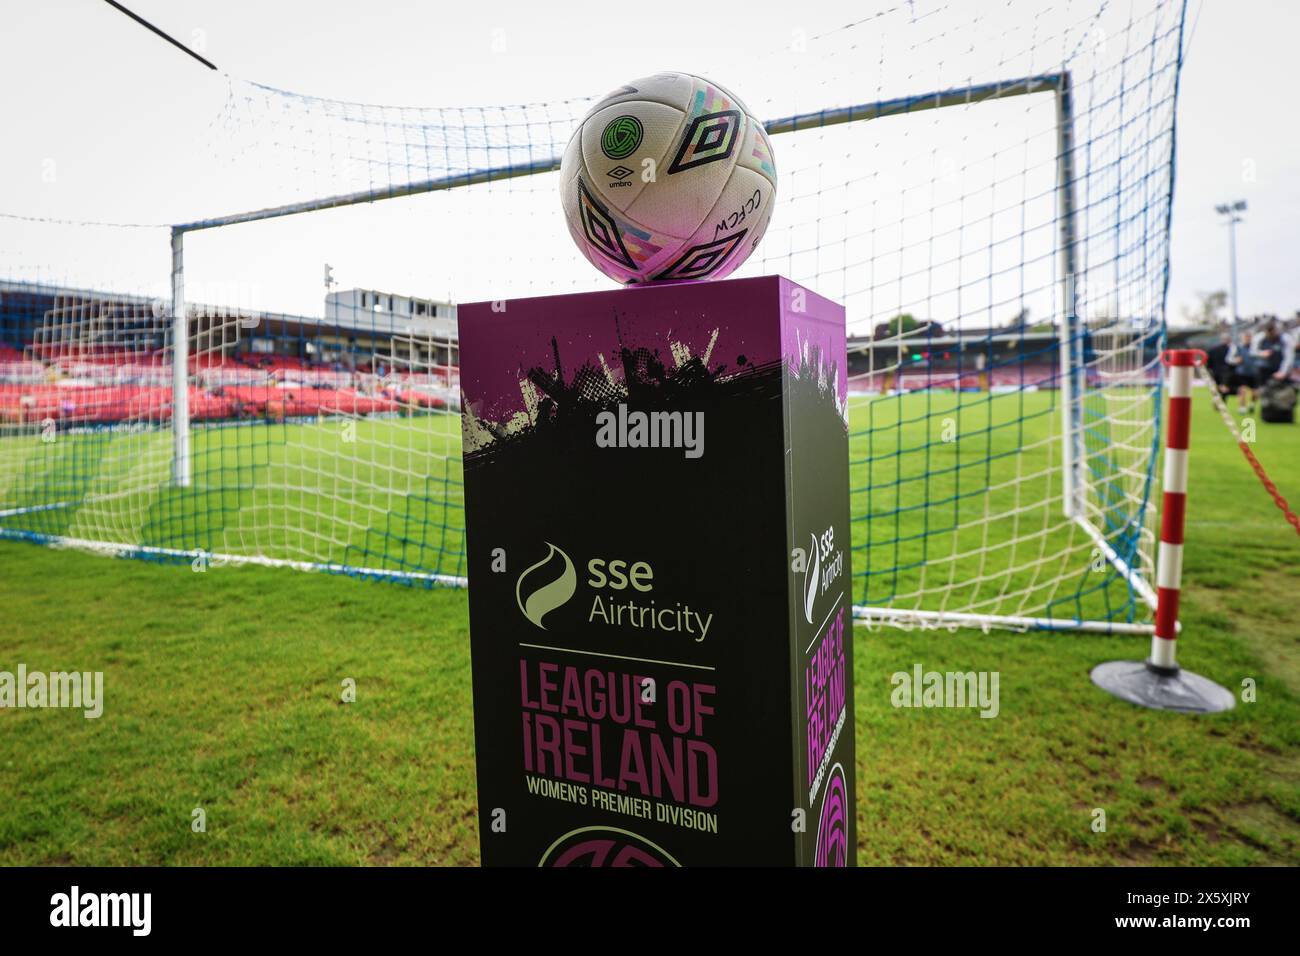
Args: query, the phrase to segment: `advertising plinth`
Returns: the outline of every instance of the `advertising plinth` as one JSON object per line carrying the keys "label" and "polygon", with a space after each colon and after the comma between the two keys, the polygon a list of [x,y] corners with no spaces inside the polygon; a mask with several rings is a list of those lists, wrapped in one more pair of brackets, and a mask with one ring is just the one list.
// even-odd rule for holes
{"label": "advertising plinth", "polygon": [[458,308],[474,716],[482,861],[486,865],[852,865],[856,856],[852,640],[845,331],[844,308],[781,277],[763,277],[479,303]]}

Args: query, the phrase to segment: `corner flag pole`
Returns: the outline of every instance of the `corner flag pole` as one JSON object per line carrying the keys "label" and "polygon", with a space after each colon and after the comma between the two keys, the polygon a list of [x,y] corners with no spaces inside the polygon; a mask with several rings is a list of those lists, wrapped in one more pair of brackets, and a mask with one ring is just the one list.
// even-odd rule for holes
{"label": "corner flag pole", "polygon": [[1116,697],[1148,708],[1193,713],[1213,713],[1232,709],[1236,700],[1229,690],[1202,676],[1180,668],[1175,658],[1186,511],[1193,370],[1207,360],[1203,350],[1167,350],[1161,356],[1161,363],[1168,368],[1169,410],[1165,452],[1160,542],[1156,574],[1157,596],[1156,619],[1150,657],[1144,661],[1112,661],[1096,665],[1089,674],[1094,684]]}

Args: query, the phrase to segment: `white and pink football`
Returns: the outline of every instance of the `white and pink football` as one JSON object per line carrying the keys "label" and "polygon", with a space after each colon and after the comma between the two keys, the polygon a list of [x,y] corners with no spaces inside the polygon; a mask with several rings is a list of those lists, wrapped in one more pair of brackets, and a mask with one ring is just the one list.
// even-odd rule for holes
{"label": "white and pink football", "polygon": [[774,208],[776,173],[771,143],[763,126],[733,94],[709,80],[682,73],[661,73],[626,85],[597,103],[588,113],[567,145],[561,164],[561,195],[567,223],[574,240],[591,264],[621,284],[723,278],[743,263],[764,235]]}

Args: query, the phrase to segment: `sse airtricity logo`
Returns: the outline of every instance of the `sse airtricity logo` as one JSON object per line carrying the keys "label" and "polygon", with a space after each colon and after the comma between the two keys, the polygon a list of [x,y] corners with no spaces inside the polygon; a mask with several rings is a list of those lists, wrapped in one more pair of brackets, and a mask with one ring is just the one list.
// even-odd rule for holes
{"label": "sse airtricity logo", "polygon": [[816,609],[820,598],[826,594],[842,574],[844,566],[843,550],[836,546],[834,525],[830,525],[819,535],[810,532],[810,550],[804,572],[803,595],[803,608],[805,620],[810,623],[816,623]]}
{"label": "sse airtricity logo", "polygon": [[820,554],[815,535],[810,533],[811,542],[810,553],[810,562],[805,572],[804,587],[804,607],[805,619],[810,623],[814,623],[814,610],[820,582]]}
{"label": "sse airtricity logo", "polygon": [[549,550],[547,556],[524,570],[516,582],[516,599],[520,610],[531,623],[544,630],[543,618],[550,612],[565,604],[574,596],[577,586],[576,574],[572,560],[563,550],[546,541]]}
{"label": "sse airtricity logo", "polygon": [[[669,637],[679,637],[696,644],[706,640],[714,620],[714,613],[682,600],[674,600],[672,586],[662,588],[649,561],[630,558],[597,556],[584,561],[585,577],[582,583],[588,591],[591,602],[585,616],[585,625],[613,628],[621,632],[652,632]],[[572,601],[579,587],[574,562],[564,550],[547,541],[547,555],[523,571],[516,582],[516,600],[519,610],[528,621],[540,629],[548,630],[544,618]],[[563,616],[571,627],[580,620],[576,615],[567,612]]]}

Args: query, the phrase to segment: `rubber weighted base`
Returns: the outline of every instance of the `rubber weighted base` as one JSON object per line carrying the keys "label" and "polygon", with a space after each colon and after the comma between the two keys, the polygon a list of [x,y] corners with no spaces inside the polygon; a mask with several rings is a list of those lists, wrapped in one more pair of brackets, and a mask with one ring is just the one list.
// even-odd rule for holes
{"label": "rubber weighted base", "polygon": [[1191,713],[1209,713],[1230,710],[1235,706],[1235,697],[1227,689],[1202,676],[1177,668],[1162,668],[1143,661],[1112,661],[1097,665],[1090,673],[1092,682],[1114,696],[1148,708]]}

